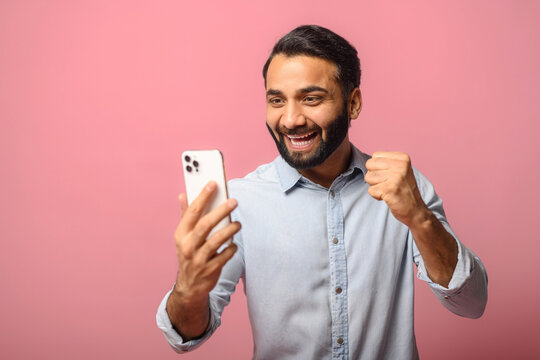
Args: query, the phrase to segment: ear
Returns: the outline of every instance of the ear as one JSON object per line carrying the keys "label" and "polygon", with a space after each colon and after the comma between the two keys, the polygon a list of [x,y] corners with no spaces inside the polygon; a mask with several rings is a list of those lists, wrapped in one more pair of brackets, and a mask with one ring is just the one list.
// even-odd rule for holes
{"label": "ear", "polygon": [[348,103],[348,111],[350,119],[356,119],[359,115],[362,108],[362,98],[360,89],[358,87],[354,89],[353,90],[349,96]]}

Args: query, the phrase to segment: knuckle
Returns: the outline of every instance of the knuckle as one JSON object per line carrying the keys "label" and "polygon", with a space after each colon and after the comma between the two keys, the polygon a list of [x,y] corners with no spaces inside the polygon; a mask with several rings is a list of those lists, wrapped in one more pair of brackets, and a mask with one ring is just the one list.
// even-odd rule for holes
{"label": "knuckle", "polygon": [[212,225],[211,222],[208,217],[202,217],[198,222],[196,227],[200,229],[206,230],[210,229]]}
{"label": "knuckle", "polygon": [[194,202],[189,206],[188,210],[197,215],[201,214],[203,209],[204,208],[197,203],[199,202]]}
{"label": "knuckle", "polygon": [[179,250],[182,255],[183,258],[189,259],[191,258],[193,254],[193,250],[191,247],[187,246],[181,246]]}
{"label": "knuckle", "polygon": [[208,232],[211,228],[211,226],[208,221],[209,220],[200,220],[197,224],[194,229],[194,233],[195,233],[197,237],[205,237]]}
{"label": "knuckle", "polygon": [[397,183],[394,183],[385,190],[386,194],[393,196],[391,195],[395,195],[399,193],[400,186],[399,188],[399,185]]}
{"label": "knuckle", "polygon": [[174,237],[177,242],[181,241],[181,239],[185,236],[185,232],[182,226],[182,224],[179,224],[174,233]]}
{"label": "knuckle", "polygon": [[180,233],[179,232],[175,232],[174,237],[176,246],[179,246],[180,245],[182,241],[182,237]]}
{"label": "knuckle", "polygon": [[[221,232],[216,232],[212,237],[208,239],[206,244],[209,249],[216,249],[220,246],[221,240],[223,237],[221,234]],[[210,250],[207,251],[210,252]]]}
{"label": "knuckle", "polygon": [[225,239],[230,237],[231,236],[239,230],[239,225],[235,223],[232,223],[228,225],[221,231],[222,232],[216,233],[220,235],[221,240],[225,240]]}
{"label": "knuckle", "polygon": [[207,235],[207,231],[204,229],[206,228],[198,227],[196,228],[195,228],[193,233],[196,238],[201,239],[206,239]]}
{"label": "knuckle", "polygon": [[193,267],[197,268],[201,268],[205,266],[205,262],[203,258],[199,256],[195,257],[194,257],[192,262],[193,266]]}
{"label": "knuckle", "polygon": [[184,236],[183,237],[181,233],[177,232],[174,236],[175,242],[176,247],[181,248],[184,242],[185,237]]}

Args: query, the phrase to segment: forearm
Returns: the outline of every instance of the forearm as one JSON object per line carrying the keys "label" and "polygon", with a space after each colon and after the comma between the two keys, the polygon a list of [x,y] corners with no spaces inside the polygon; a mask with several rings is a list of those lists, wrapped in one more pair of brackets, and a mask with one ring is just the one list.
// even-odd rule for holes
{"label": "forearm", "polygon": [[207,328],[210,320],[210,311],[208,297],[198,300],[192,299],[190,300],[175,288],[171,293],[167,301],[166,310],[170,320],[174,328],[182,337],[184,341],[187,341],[201,337]]}
{"label": "forearm", "polygon": [[429,209],[425,208],[418,215],[414,222],[409,228],[424,262],[429,278],[435,282],[445,287],[448,287],[458,260],[458,249],[456,241],[450,233],[448,233],[444,227],[436,217]]}

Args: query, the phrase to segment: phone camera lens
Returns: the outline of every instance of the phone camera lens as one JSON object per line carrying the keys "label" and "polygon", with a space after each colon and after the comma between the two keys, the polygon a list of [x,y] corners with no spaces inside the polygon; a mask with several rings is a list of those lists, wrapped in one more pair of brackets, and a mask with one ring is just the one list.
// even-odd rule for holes
{"label": "phone camera lens", "polygon": [[192,171],[192,167],[188,165],[186,168],[187,171],[190,172]]}
{"label": "phone camera lens", "polygon": [[186,162],[190,162],[191,160],[190,156],[186,155],[185,156],[184,158]]}
{"label": "phone camera lens", "polygon": [[196,167],[200,166],[199,165],[198,161],[194,160],[196,161],[193,161],[193,165]]}

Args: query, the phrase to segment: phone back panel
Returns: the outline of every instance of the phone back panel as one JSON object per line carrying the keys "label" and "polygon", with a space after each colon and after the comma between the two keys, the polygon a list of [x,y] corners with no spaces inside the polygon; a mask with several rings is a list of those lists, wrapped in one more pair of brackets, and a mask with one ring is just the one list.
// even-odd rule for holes
{"label": "phone back panel", "polygon": [[[228,197],[224,167],[223,156],[219,150],[187,150],[182,153],[182,159],[183,171],[186,189],[188,204],[192,203],[211,179],[217,183],[217,191],[212,201],[203,211],[203,215],[207,213],[227,200]],[[208,237],[212,236],[215,232],[230,223],[229,217],[226,217],[211,231]]]}

